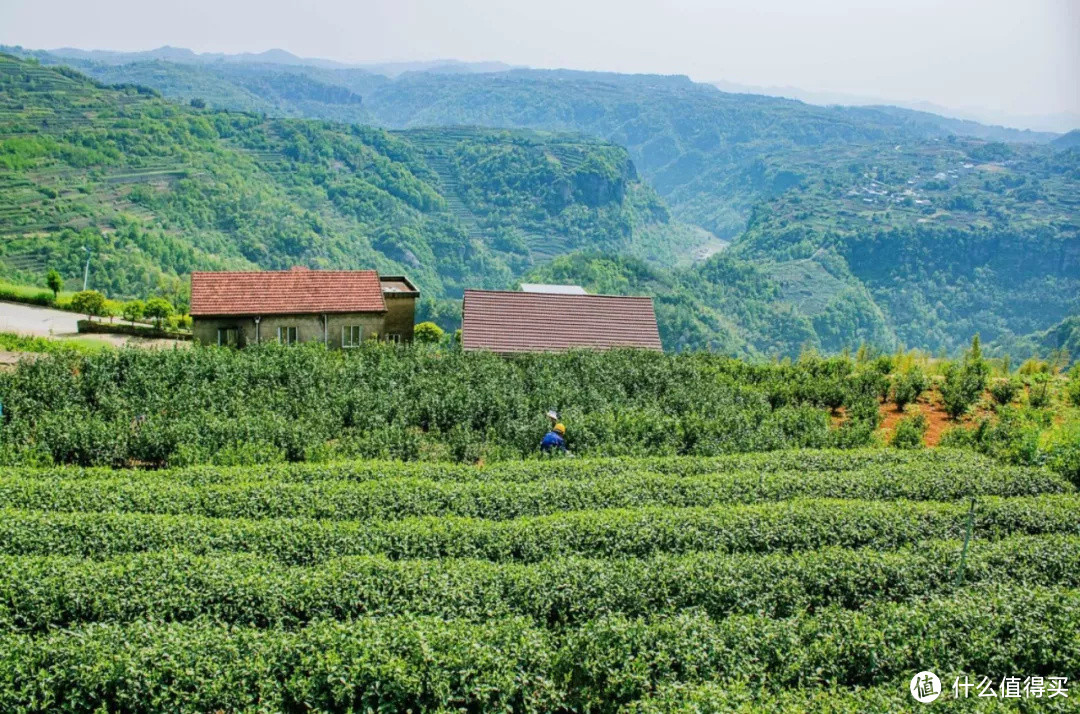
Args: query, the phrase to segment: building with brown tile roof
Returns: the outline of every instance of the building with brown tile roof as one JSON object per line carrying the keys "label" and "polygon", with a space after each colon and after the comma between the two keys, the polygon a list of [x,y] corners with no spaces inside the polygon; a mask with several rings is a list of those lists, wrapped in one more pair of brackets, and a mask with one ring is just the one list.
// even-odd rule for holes
{"label": "building with brown tile roof", "polygon": [[577,348],[608,349],[616,347],[632,347],[656,350],[662,350],[652,299],[648,297],[465,290],[462,323],[462,345],[464,350],[484,350],[502,354],[525,352],[563,351]]}
{"label": "building with brown tile roof", "polygon": [[389,276],[382,280],[376,271],[311,270],[299,267],[286,271],[231,272],[193,272],[191,279],[191,313],[195,340],[205,343],[242,346],[270,341],[284,342],[321,341],[331,347],[346,348],[358,346],[363,339],[378,338],[400,341],[411,341],[417,289],[403,276]]}

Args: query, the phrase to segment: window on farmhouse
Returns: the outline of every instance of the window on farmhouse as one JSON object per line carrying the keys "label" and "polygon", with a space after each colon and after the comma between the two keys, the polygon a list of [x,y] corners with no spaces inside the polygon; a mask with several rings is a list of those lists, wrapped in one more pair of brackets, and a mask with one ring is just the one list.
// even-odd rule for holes
{"label": "window on farmhouse", "polygon": [[235,347],[238,343],[238,331],[236,327],[217,328],[217,344],[220,346],[226,346]]}
{"label": "window on farmhouse", "polygon": [[298,334],[297,327],[293,326],[277,328],[278,338],[278,342],[282,344],[295,344],[298,339]]}
{"label": "window on farmhouse", "polygon": [[388,333],[385,335],[385,339],[387,342],[400,343],[401,337],[399,333]]}
{"label": "window on farmhouse", "polygon": [[360,346],[362,337],[362,326],[358,325],[342,326],[342,348],[351,348]]}

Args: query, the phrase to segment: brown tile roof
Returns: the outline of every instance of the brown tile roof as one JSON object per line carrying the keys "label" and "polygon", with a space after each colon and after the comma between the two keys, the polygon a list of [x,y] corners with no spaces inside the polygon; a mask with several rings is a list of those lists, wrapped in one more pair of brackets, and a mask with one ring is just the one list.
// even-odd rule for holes
{"label": "brown tile roof", "polygon": [[623,346],[661,350],[661,344],[651,298],[598,295],[574,295],[472,290],[465,290],[462,329],[462,345],[465,350],[487,350],[500,353],[543,351],[562,351],[573,348],[607,348]]}
{"label": "brown tile roof", "polygon": [[316,270],[296,268],[286,271],[238,272],[192,272],[190,315],[257,315],[358,312],[382,312],[386,310],[378,274],[372,270],[348,271]]}

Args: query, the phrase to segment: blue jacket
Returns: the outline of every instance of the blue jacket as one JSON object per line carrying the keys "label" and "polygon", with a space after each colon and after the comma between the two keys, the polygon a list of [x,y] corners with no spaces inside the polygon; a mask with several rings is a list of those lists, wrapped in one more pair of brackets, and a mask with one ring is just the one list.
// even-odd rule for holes
{"label": "blue jacket", "polygon": [[550,431],[544,436],[540,446],[541,451],[548,452],[554,449],[559,449],[563,451],[567,450],[565,439],[556,432],[554,431]]}

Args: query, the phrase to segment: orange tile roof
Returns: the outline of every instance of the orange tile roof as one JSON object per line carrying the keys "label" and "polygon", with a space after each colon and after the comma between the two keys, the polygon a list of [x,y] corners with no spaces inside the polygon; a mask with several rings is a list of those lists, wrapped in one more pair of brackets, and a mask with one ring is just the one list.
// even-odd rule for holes
{"label": "orange tile roof", "polygon": [[234,272],[193,272],[191,278],[191,295],[190,314],[194,316],[225,315],[258,315],[360,312],[384,312],[386,309],[378,273],[372,270],[342,271],[294,268],[286,271]]}
{"label": "orange tile roof", "polygon": [[472,290],[466,290],[464,296],[462,330],[462,345],[465,350],[486,350],[498,353],[561,351],[574,348],[592,348],[635,347],[658,350],[662,349],[651,298],[601,295],[574,295]]}

